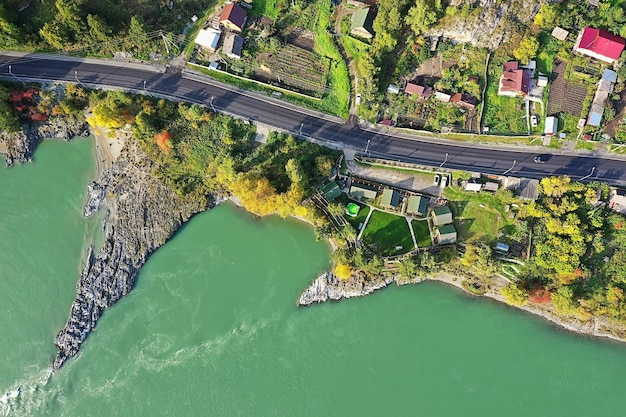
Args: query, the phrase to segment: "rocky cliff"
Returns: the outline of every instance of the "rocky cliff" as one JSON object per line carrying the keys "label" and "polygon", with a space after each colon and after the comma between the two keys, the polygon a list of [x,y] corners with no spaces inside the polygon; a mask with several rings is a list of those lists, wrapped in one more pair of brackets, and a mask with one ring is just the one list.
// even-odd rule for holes
{"label": "rocky cliff", "polygon": [[88,201],[85,207],[85,215],[91,215],[101,208],[108,211],[103,224],[105,240],[102,249],[96,254],[90,252],[87,263],[78,281],[76,298],[72,305],[66,326],[56,335],[55,344],[59,348],[52,367],[57,370],[70,358],[77,355],[85,338],[93,330],[104,311],[132,289],[140,270],[150,254],[167,241],[181,225],[194,214],[207,208],[212,203],[203,198],[182,198],[152,174],[154,166],[145,153],[141,151],[133,141],[128,141],[118,160],[89,186]]}
{"label": "rocky cliff", "polygon": [[488,48],[493,50],[510,39],[513,34],[520,31],[520,26],[529,26],[539,9],[540,0],[512,0],[506,1],[484,0],[452,0],[449,5],[450,10],[455,9],[456,13],[451,13],[442,18],[438,24],[427,32],[427,36],[441,36],[462,43],[469,43],[475,46]]}
{"label": "rocky cliff", "polygon": [[301,295],[297,303],[300,306],[306,306],[331,300],[338,300],[345,298],[361,297],[369,294],[377,290],[385,287],[394,281],[394,277],[384,276],[369,279],[353,276],[346,280],[339,279],[333,274],[329,272],[325,272],[314,281]]}
{"label": "rocky cliff", "polygon": [[45,122],[35,122],[25,125],[22,131],[10,134],[0,131],[0,140],[5,144],[7,149],[6,162],[7,166],[12,166],[14,162],[22,163],[31,161],[34,150],[37,143],[44,139],[59,139],[70,140],[77,136],[87,137],[89,134],[89,128],[84,118],[54,117]]}

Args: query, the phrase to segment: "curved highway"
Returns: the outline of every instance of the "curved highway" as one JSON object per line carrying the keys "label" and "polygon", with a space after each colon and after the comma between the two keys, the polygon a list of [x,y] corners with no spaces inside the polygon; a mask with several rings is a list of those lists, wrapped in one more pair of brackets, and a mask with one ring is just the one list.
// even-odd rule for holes
{"label": "curved highway", "polygon": [[217,110],[260,122],[329,144],[336,143],[363,151],[367,148],[369,155],[432,166],[443,166],[449,169],[460,169],[492,174],[504,174],[519,177],[541,178],[548,175],[569,174],[573,179],[602,180],[618,185],[626,185],[626,161],[618,158],[596,157],[573,154],[555,153],[546,163],[540,164],[533,162],[537,152],[504,149],[493,146],[489,148],[476,144],[448,142],[399,132],[383,131],[375,128],[367,129],[347,125],[343,120],[254,93],[191,74],[162,72],[151,66],[48,55],[8,53],[0,53],[0,73],[2,78],[23,81],[31,79],[77,82],[90,86],[109,86],[135,90],[149,94],[166,96],[178,100],[212,106]]}

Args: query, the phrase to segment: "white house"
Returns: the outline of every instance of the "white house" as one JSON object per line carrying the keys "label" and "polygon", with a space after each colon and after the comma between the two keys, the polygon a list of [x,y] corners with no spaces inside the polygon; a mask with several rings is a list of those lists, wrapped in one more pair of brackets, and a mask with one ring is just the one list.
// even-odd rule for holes
{"label": "white house", "polygon": [[218,30],[212,29],[201,29],[195,39],[195,43],[201,47],[206,49],[210,51],[215,51],[217,47],[220,38],[221,32]]}

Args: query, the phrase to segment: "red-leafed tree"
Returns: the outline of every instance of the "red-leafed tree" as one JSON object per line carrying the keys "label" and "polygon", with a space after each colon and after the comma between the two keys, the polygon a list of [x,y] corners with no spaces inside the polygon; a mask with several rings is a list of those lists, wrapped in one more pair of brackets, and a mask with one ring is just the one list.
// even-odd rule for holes
{"label": "red-leafed tree", "polygon": [[154,139],[155,138],[156,143],[165,153],[169,153],[172,149],[170,140],[172,137],[171,133],[167,131],[162,131],[162,132],[155,134]]}
{"label": "red-leafed tree", "polygon": [[546,289],[542,287],[538,287],[529,291],[529,301],[536,303],[542,304],[546,304],[550,303],[551,299],[551,293]]}

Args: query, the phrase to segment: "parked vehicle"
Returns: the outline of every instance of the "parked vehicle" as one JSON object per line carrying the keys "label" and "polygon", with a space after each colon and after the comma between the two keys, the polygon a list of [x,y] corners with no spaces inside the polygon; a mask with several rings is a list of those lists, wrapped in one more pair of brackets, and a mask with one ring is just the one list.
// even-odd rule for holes
{"label": "parked vehicle", "polygon": [[438,186],[441,178],[439,174],[435,174],[433,184],[433,186]]}
{"label": "parked vehicle", "polygon": [[551,154],[540,154],[534,158],[534,162],[537,163],[544,163],[548,161],[552,156]]}
{"label": "parked vehicle", "polygon": [[530,123],[532,127],[537,127],[538,123],[538,119],[536,115],[531,115],[530,119]]}
{"label": "parked vehicle", "polygon": [[448,178],[447,176],[442,176],[440,184],[440,188],[442,189],[446,187],[447,186]]}

